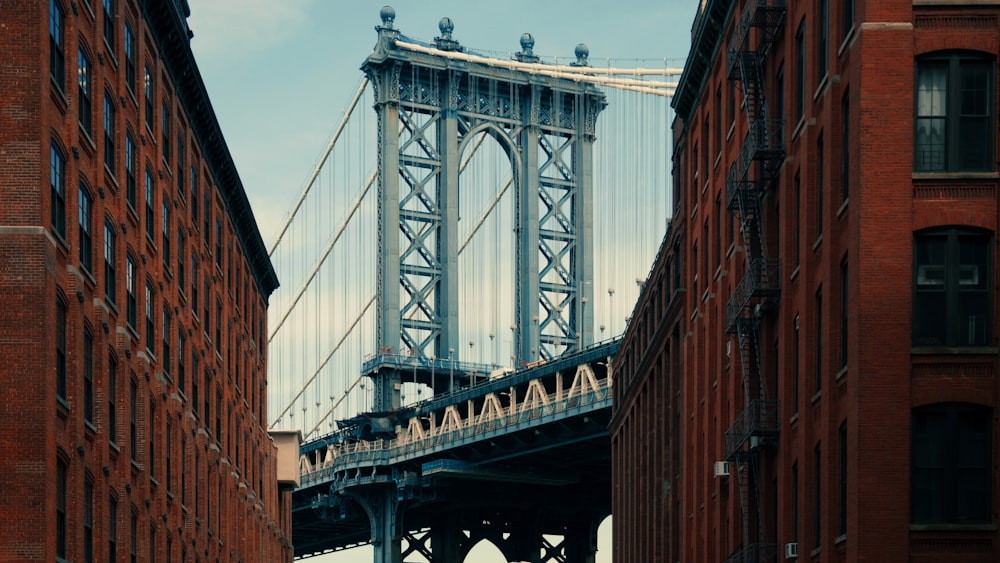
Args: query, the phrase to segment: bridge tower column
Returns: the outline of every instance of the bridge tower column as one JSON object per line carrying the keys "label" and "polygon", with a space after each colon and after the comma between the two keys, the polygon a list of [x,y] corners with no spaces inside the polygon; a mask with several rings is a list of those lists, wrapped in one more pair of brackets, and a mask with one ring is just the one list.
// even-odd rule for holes
{"label": "bridge tower column", "polygon": [[581,522],[567,527],[564,541],[566,561],[585,563],[595,563],[596,559],[597,545],[597,523]]}

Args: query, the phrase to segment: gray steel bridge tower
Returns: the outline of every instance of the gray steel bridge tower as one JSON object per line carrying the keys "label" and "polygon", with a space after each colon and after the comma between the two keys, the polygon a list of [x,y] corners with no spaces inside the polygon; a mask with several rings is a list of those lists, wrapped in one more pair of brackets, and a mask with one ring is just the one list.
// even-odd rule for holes
{"label": "gray steel bridge tower", "polygon": [[[605,106],[605,96],[591,84],[486,64],[475,58],[455,58],[441,54],[465,54],[465,49],[452,38],[453,22],[443,17],[433,46],[437,53],[399,47],[408,44],[393,25],[395,12],[388,6],[382,9],[377,46],[361,67],[373,85],[378,123],[378,235],[377,340],[380,353],[407,350],[416,359],[453,359],[459,349],[458,316],[475,312],[458,311],[458,211],[460,159],[479,134],[493,137],[511,161],[515,202],[516,267],[511,280],[515,285],[514,349],[517,363],[548,359],[592,344],[593,304],[593,175],[592,152],[597,116]],[[374,409],[385,412],[400,407],[398,370],[379,370]],[[532,53],[533,39],[525,33],[517,59],[525,63],[539,62]],[[579,48],[577,64],[586,64],[586,48]]]}
{"label": "gray steel bridge tower", "polygon": [[[409,42],[394,26],[394,10],[384,7],[375,50],[361,66],[373,86],[378,124],[378,233],[377,342],[379,355],[388,357],[407,349],[416,379],[417,363],[432,370],[459,350],[458,317],[477,313],[459,310],[458,221],[461,158],[481,134],[494,138],[510,160],[515,204],[514,335],[515,362],[551,359],[592,345],[593,303],[593,172],[592,153],[597,117],[606,104],[604,95],[588,82],[535,74],[530,66],[503,67],[468,53],[451,35],[453,26],[449,18],[442,18],[433,46]],[[398,488],[374,485],[350,493],[370,518],[376,563],[401,563],[403,556],[401,538],[406,534]],[[386,413],[399,409],[402,374],[410,375],[411,367],[389,360],[373,364],[369,372],[375,381],[375,411]],[[461,526],[455,523],[430,532],[434,563],[460,560]],[[518,63],[537,63],[530,34],[523,35]],[[577,65],[586,65],[586,48],[577,47]],[[538,546],[523,545],[521,551],[538,553]],[[589,544],[584,533],[575,545]],[[574,558],[586,562],[587,554]]]}

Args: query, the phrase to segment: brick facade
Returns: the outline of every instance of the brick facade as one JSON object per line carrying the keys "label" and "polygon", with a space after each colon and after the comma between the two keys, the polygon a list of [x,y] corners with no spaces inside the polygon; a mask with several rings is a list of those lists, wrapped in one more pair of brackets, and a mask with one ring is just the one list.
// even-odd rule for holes
{"label": "brick facade", "polygon": [[[998,102],[996,61],[1000,51],[1000,5],[981,2],[851,1],[730,3],[710,0],[702,5],[692,30],[692,51],[676,94],[675,205],[672,243],[650,273],[616,362],[620,397],[615,409],[615,561],[785,561],[787,544],[796,544],[798,561],[996,561],[1000,554],[996,525],[1000,499],[997,477],[998,398],[997,355]],[[754,497],[743,501],[735,467],[728,477],[715,477],[714,462],[728,459],[727,433],[747,407],[740,338],[727,332],[727,306],[747,272],[746,239],[740,233],[740,213],[728,212],[730,170],[744,145],[749,123],[741,81],[727,81],[727,53],[747,5],[785,6],[782,28],[762,62],[768,115],[782,117],[783,160],[761,191],[760,231],[766,254],[780,261],[780,295],[752,312],[760,319],[759,367],[750,386],[763,388],[779,402],[777,436],[753,444],[756,472]],[[918,139],[918,130],[946,111],[941,127],[969,133],[944,100],[932,108],[933,87],[918,84],[918,73],[935,65],[943,77],[970,62],[980,63],[982,81],[964,80],[962,94],[947,84],[940,99],[961,95],[964,109],[981,107],[986,133],[965,144],[948,129],[938,162],[924,159],[939,149]],[[655,439],[655,423],[676,417],[681,425],[658,443],[665,452],[680,451],[679,469],[661,462],[637,463],[635,447]],[[914,250],[932,237],[982,241],[984,261],[977,263],[971,242],[942,262],[942,279],[933,279],[938,263]],[[682,314],[661,306],[644,316],[670,261],[681,264]],[[939,313],[920,306],[916,295],[930,286],[955,298]],[[925,320],[958,329],[963,339],[921,340]],[[982,300],[958,313],[955,304],[967,298],[962,285],[984,287]],[[656,388],[679,379],[678,399],[666,401]],[[671,326],[679,327],[680,351],[659,335]],[[747,544],[766,546],[768,551],[748,555]],[[954,449],[945,454],[927,449],[929,443]],[[935,434],[955,419],[954,434]],[[681,545],[661,551],[675,533]],[[983,165],[963,165],[981,154]],[[759,41],[760,31],[751,30],[751,45]],[[821,7],[828,6],[825,35]],[[649,362],[678,354],[680,360]]]}
{"label": "brick facade", "polygon": [[290,497],[276,476],[277,450],[266,429],[266,314],[268,297],[278,284],[191,52],[185,14],[187,3],[179,0],[20,0],[1,7],[0,48],[0,246],[0,472],[0,561],[291,561]]}

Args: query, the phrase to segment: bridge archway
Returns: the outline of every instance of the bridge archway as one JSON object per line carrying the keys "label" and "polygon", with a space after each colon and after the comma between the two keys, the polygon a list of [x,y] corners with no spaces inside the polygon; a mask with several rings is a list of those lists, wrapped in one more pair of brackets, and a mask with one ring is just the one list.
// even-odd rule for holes
{"label": "bridge archway", "polygon": [[507,563],[507,559],[499,548],[493,543],[489,539],[483,538],[472,547],[462,561],[465,563]]}

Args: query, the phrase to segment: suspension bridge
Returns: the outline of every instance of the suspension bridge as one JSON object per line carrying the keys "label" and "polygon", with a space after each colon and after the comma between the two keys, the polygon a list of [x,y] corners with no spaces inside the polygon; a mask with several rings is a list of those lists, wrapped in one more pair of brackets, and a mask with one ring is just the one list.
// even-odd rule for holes
{"label": "suspension bridge", "polygon": [[546,60],[533,53],[533,37],[523,34],[519,51],[506,58],[464,47],[454,36],[452,22],[444,17],[432,42],[406,37],[396,26],[393,9],[383,7],[375,48],[361,64],[362,79],[269,250],[283,287],[269,305],[269,426],[302,430],[300,488],[294,493],[293,524],[297,558],[373,544],[376,562],[461,561],[477,541],[491,541],[512,561],[593,561],[595,527],[610,513],[610,454],[607,433],[614,379],[608,365],[667,226],[670,206],[670,98],[679,69],[593,66],[582,43],[570,61]]}

